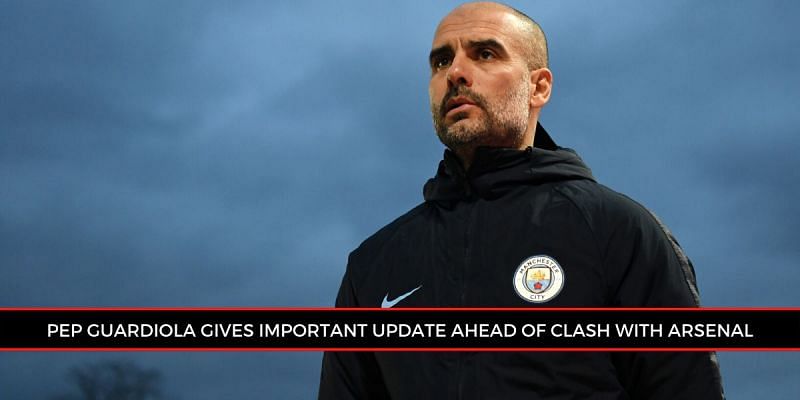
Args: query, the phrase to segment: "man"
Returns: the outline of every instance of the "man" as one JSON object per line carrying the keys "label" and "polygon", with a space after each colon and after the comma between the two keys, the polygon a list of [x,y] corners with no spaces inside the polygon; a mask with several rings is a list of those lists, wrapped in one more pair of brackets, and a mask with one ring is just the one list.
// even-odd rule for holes
{"label": "man", "polygon": [[[540,111],[550,98],[552,83],[544,34],[535,22],[517,10],[495,3],[469,3],[456,8],[439,23],[430,52],[431,77],[429,91],[433,121],[439,139],[448,147],[435,177],[424,186],[425,202],[377,232],[351,254],[336,302],[337,307],[567,307],[627,307],[695,306],[699,304],[693,268],[668,231],[646,209],[626,197],[596,183],[589,170],[574,152],[557,146],[538,122]],[[475,352],[445,353],[367,353],[329,352],[324,355],[319,398],[331,399],[723,399],[718,369],[712,353],[549,353]]]}

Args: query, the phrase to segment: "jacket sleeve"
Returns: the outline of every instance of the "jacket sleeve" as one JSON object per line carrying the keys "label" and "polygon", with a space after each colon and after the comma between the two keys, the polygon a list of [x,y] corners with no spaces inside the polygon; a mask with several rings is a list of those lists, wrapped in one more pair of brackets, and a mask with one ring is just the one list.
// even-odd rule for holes
{"label": "jacket sleeve", "polygon": [[[699,307],[699,297],[693,266],[667,228],[648,210],[622,195],[616,211],[611,213],[612,219],[605,221],[607,227],[604,263],[612,306],[623,307]],[[632,399],[669,400],[688,399],[724,399],[716,353],[706,352],[631,352],[612,354],[619,378]]]}
{"label": "jacket sleeve", "polygon": [[[335,352],[329,351],[324,353],[322,363],[321,376],[318,399],[322,400],[389,399],[378,364],[373,352]],[[336,307],[358,307],[354,289],[351,281],[349,267],[343,278],[336,300]]]}

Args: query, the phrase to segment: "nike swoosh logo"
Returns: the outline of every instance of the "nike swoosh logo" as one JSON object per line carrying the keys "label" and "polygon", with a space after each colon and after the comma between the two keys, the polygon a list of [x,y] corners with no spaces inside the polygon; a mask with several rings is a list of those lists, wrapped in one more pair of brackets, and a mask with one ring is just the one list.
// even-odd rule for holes
{"label": "nike swoosh logo", "polygon": [[388,291],[381,304],[381,308],[390,308],[392,307],[409,296],[422,287],[422,284],[416,288],[392,300],[388,300]]}

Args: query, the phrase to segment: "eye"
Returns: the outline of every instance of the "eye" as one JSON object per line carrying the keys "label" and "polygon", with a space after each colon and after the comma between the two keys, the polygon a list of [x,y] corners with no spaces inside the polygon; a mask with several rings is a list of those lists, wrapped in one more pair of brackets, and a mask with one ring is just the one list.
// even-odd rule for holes
{"label": "eye", "polygon": [[433,61],[433,68],[437,70],[444,68],[450,65],[450,59],[447,57],[439,57]]}
{"label": "eye", "polygon": [[479,58],[482,60],[489,60],[494,58],[495,56],[494,52],[492,50],[488,49],[484,48],[486,49],[481,49],[478,54],[479,54]]}

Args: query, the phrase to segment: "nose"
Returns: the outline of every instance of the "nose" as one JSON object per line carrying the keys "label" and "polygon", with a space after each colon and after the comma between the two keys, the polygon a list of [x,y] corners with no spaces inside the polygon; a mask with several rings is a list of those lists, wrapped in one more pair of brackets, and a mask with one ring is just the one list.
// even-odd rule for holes
{"label": "nose", "polygon": [[462,53],[460,52],[455,55],[447,72],[447,79],[449,87],[464,85],[462,86],[472,87],[472,73],[468,58]]}

